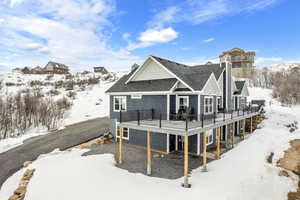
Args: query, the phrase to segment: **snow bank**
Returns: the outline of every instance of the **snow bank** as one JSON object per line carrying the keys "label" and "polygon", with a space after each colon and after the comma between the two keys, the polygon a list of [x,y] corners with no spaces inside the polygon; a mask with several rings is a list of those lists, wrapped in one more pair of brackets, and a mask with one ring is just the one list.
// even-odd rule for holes
{"label": "snow bank", "polygon": [[77,95],[76,99],[73,101],[73,105],[71,109],[68,113],[65,119],[65,125],[68,125],[95,118],[107,116],[109,115],[109,97],[105,92],[106,90],[114,84],[114,82],[112,83],[102,83],[91,87],[90,90],[88,88],[86,91],[78,92]]}
{"label": "snow bank", "polygon": [[19,137],[14,138],[10,138],[2,140],[0,140],[0,153],[2,153],[18,146],[23,144],[24,141],[29,138],[38,136],[48,134],[49,132],[44,128],[36,128],[29,130],[26,134]]}

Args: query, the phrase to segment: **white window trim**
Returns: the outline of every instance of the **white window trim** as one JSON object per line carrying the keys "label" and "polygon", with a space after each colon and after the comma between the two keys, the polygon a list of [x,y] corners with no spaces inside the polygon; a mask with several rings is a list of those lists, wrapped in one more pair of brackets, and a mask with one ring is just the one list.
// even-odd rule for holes
{"label": "white window trim", "polygon": [[180,100],[180,98],[186,98],[187,100],[187,107],[189,107],[189,96],[179,96],[178,94],[176,104],[176,112],[178,112],[179,108],[180,104],[179,106]]}
{"label": "white window trim", "polygon": [[[121,111],[126,111],[127,109],[127,96],[114,96],[113,99],[113,108],[114,112],[120,112],[121,110],[120,109],[118,110],[115,109],[115,99],[118,98],[122,98],[120,99],[125,98],[125,109]],[[122,104],[122,101],[121,102]]]}
{"label": "white window trim", "polygon": [[[128,135],[127,133],[128,136],[126,137],[123,136],[122,139],[129,140],[129,136],[130,132],[128,131],[131,129],[127,128],[126,127]],[[118,131],[118,126],[119,122],[116,122],[116,138],[120,138],[120,135],[119,137],[117,133]],[[124,128],[125,128],[125,127],[124,126]]]}
{"label": "white window trim", "polygon": [[[214,110],[214,101],[213,96],[205,96],[204,99],[204,114],[213,114]],[[213,111],[209,112],[206,112],[206,108],[205,110],[206,106],[206,99],[212,99],[211,103],[212,101],[211,107],[212,105],[212,109],[211,110]]]}
{"label": "white window trim", "polygon": [[[207,143],[206,144],[207,146],[213,144],[214,138],[214,131],[212,130],[208,133],[207,138]],[[212,136],[212,140],[210,142],[209,140],[210,136]]]}

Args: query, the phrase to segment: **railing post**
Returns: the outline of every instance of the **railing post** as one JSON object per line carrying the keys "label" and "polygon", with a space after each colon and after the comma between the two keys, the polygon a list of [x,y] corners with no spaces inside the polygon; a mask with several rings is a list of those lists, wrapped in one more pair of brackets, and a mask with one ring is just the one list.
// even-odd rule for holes
{"label": "railing post", "polygon": [[233,119],[233,110],[231,110],[231,119]]}
{"label": "railing post", "polygon": [[119,122],[122,123],[122,111],[120,111],[119,116]]}
{"label": "railing post", "polygon": [[225,123],[226,114],[224,109],[223,116],[223,120]]}
{"label": "railing post", "polygon": [[216,112],[214,112],[214,125],[216,122]]}
{"label": "railing post", "polygon": [[186,117],[186,131],[188,131],[188,117]]}
{"label": "railing post", "polygon": [[140,124],[140,112],[141,111],[137,110],[137,120],[139,126]]}
{"label": "railing post", "polygon": [[202,112],[201,119],[201,123],[203,129],[204,123],[204,114]]}
{"label": "railing post", "polygon": [[163,127],[162,126],[162,114],[160,112],[159,119],[159,128]]}
{"label": "railing post", "polygon": [[151,119],[154,120],[154,109],[152,107],[151,112]]}

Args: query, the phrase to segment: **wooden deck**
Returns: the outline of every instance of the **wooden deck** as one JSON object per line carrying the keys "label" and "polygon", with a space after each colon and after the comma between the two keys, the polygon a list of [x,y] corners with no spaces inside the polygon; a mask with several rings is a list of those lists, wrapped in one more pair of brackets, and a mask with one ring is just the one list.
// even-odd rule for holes
{"label": "wooden deck", "polygon": [[205,120],[202,122],[197,120],[189,121],[186,127],[186,121],[176,120],[161,120],[161,124],[159,120],[141,120],[138,125],[138,121],[123,122],[118,125],[121,127],[125,127],[140,130],[150,131],[164,133],[171,133],[176,135],[187,136],[193,135],[202,132],[215,128],[230,124],[234,122],[243,120],[260,114],[258,112],[250,113],[240,113],[234,112],[233,115],[229,114],[224,114],[218,114],[215,120],[213,119]]}

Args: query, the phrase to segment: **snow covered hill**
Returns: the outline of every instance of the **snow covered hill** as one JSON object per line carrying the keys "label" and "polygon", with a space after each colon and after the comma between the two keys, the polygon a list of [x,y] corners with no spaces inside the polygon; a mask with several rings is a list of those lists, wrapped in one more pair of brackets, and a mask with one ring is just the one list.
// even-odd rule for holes
{"label": "snow covered hill", "polygon": [[283,63],[279,64],[275,64],[270,66],[266,66],[268,69],[274,72],[282,71],[283,70],[289,70],[296,67],[300,68],[300,63]]}
{"label": "snow covered hill", "polygon": [[[70,92],[75,95],[68,99],[72,102],[72,106],[65,114],[63,120],[60,121],[57,128],[61,129],[68,125],[100,117],[108,116],[109,110],[109,99],[105,92],[112,84],[127,72],[113,72],[108,74],[94,73],[83,74],[81,73],[71,74],[72,81],[76,81],[78,82],[90,79],[99,78],[99,83],[93,84],[86,83],[86,84],[80,86],[76,84],[72,90],[68,88],[62,87],[56,87],[57,83],[70,81],[70,77],[67,75],[55,75],[51,76],[47,75],[40,75],[24,74],[13,72],[4,72],[0,74],[0,83],[2,83],[2,90],[0,86],[0,94],[2,99],[16,94],[20,91],[33,90],[37,89],[44,97],[56,99],[67,97]],[[0,140],[0,153],[22,144],[25,139],[36,136],[49,133],[45,127],[39,127],[35,128],[29,128],[24,135],[15,138],[11,138]],[[32,83],[39,83],[36,85]]]}

